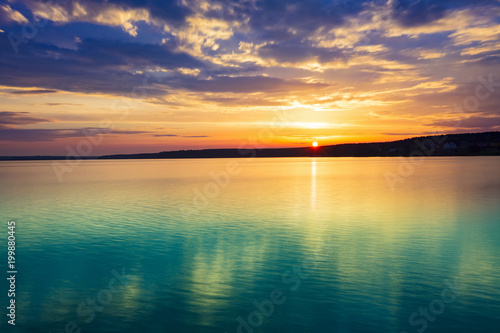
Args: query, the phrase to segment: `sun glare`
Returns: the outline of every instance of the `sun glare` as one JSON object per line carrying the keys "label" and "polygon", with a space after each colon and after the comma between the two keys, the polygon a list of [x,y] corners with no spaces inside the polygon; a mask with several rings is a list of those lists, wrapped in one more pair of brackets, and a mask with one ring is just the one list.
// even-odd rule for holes
{"label": "sun glare", "polygon": [[313,147],[317,147],[318,145],[318,143],[317,142],[313,142],[312,145]]}

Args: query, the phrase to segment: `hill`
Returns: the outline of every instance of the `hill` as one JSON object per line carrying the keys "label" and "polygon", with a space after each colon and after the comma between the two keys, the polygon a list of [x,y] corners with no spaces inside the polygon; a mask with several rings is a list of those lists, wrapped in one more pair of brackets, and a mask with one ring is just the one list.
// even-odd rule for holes
{"label": "hill", "polygon": [[99,157],[103,159],[118,159],[183,158],[231,158],[254,157],[334,157],[407,156],[421,152],[425,155],[444,156],[466,156],[489,155],[500,155],[500,132],[486,132],[482,133],[441,135],[419,137],[389,142],[370,143],[344,144],[316,147],[247,149],[215,149],[168,151],[158,153],[142,154],[110,155]]}
{"label": "hill", "polygon": [[[477,156],[500,155],[500,132],[484,132],[482,133],[450,134],[446,135],[424,136],[389,142],[342,144],[316,147],[245,149],[232,148],[226,149],[213,149],[168,151],[153,153],[107,155],[96,157],[74,157],[78,159],[170,159],[193,158],[226,158],[267,157],[381,157],[417,155],[438,156]],[[67,156],[0,156],[0,160],[65,160]]]}

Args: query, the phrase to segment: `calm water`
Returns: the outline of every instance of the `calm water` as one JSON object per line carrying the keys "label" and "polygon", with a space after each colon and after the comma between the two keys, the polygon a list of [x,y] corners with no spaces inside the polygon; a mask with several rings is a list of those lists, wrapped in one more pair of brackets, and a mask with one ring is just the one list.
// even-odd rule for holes
{"label": "calm water", "polygon": [[[17,323],[15,332],[63,332],[68,324],[69,331],[96,332],[375,332],[497,332],[500,325],[500,158],[495,157],[428,158],[392,190],[385,178],[387,172],[397,173],[402,161],[395,158],[354,158],[226,160],[143,160],[85,161],[59,182],[52,169],[52,162],[1,162],[0,167],[0,213],[5,236],[7,219],[17,220]],[[2,333],[6,327],[7,285],[3,282],[1,313]],[[6,259],[4,255],[0,267],[6,276]],[[116,280],[123,272],[127,279]]]}

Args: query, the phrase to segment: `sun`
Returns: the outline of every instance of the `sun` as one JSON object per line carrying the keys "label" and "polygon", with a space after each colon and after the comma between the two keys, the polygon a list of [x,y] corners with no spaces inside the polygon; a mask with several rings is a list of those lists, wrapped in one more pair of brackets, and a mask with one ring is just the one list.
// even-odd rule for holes
{"label": "sun", "polygon": [[313,147],[317,147],[318,146],[318,142],[313,142],[312,145]]}

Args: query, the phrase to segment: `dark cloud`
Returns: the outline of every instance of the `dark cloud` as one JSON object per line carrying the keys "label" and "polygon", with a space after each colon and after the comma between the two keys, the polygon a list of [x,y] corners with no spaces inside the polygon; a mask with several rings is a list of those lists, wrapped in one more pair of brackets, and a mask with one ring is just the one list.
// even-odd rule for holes
{"label": "dark cloud", "polygon": [[209,11],[206,15],[223,20],[240,22],[247,21],[252,31],[252,41],[300,42],[305,40],[315,32],[321,30],[326,31],[345,24],[351,17],[355,17],[365,10],[371,10],[376,6],[392,6],[391,15],[401,26],[416,26],[428,24],[445,16],[451,11],[467,7],[475,7],[482,5],[500,6],[491,0],[350,0],[266,0],[247,1],[227,0],[215,0],[211,3],[219,3],[221,9],[214,11]]}
{"label": "dark cloud", "polygon": [[43,122],[50,122],[51,120],[33,116],[28,112],[18,112],[0,111],[0,131],[3,125],[25,125],[38,123]]}
{"label": "dark cloud", "polygon": [[498,3],[494,4],[494,1],[488,0],[400,0],[394,2],[393,9],[393,17],[403,26],[411,27],[425,25],[444,17],[453,10],[471,6],[486,5],[498,5]]}
{"label": "dark cloud", "polygon": [[[161,68],[166,69],[175,69],[179,67],[190,68],[203,68],[203,64],[188,54],[175,52],[162,45],[120,42],[105,40],[83,40],[77,50],[64,49],[53,45],[44,44],[33,41],[24,45],[23,51],[16,54],[12,51],[8,39],[0,36],[0,83],[4,85],[24,87],[43,87],[49,90],[54,89],[68,91],[91,93],[131,94],[135,90],[141,88],[141,95],[145,87],[148,96],[165,95],[165,89],[154,85],[161,80],[147,73],[147,69]],[[142,70],[142,74],[133,74]]]}
{"label": "dark cloud", "polygon": [[[104,1],[96,0],[77,0],[73,1],[47,1],[47,3],[64,8],[69,13],[81,12],[77,6],[85,5],[85,10],[88,16],[96,16],[112,4],[122,8],[139,9],[143,9],[148,10],[153,18],[159,19],[173,26],[180,26],[185,20],[186,16],[192,13],[190,4],[180,0],[108,0]],[[33,9],[38,7],[40,2],[39,0],[24,0],[22,1],[28,8]]]}
{"label": "dark cloud", "polygon": [[149,132],[141,131],[115,130],[104,128],[93,128],[71,129],[28,129],[6,128],[2,128],[0,131],[0,141],[36,142],[41,141],[52,141],[57,139],[70,138],[80,138],[78,137],[86,138],[90,135],[107,134],[115,134],[124,135],[148,133]]}
{"label": "dark cloud", "polygon": [[[456,85],[456,88],[452,90],[438,93],[432,92],[422,92],[412,99],[425,105],[444,105],[448,106],[440,112],[450,114],[460,114],[462,118],[467,115],[482,116],[500,116],[500,93],[500,77],[486,74],[479,75],[479,72],[474,72],[475,81],[465,82],[451,82],[450,85]],[[476,96],[484,96],[485,97],[480,99]]]}
{"label": "dark cloud", "polygon": [[499,65],[500,65],[500,54],[497,54],[493,55],[488,55],[474,61],[476,63],[484,66]]}
{"label": "dark cloud", "polygon": [[295,63],[315,58],[321,63],[332,61],[339,58],[343,58],[345,56],[342,50],[334,49],[318,48],[302,44],[301,45],[289,43],[287,44],[269,44],[259,48],[259,55],[263,58],[271,58],[281,62]]}
{"label": "dark cloud", "polygon": [[164,68],[174,68],[181,67],[194,68],[203,67],[202,63],[189,55],[184,53],[180,53],[173,51],[168,45],[143,44],[139,42],[134,43],[128,42],[116,42],[108,40],[83,40],[75,54],[71,54],[72,57],[76,57],[87,61],[94,59],[93,63],[84,65],[111,66],[129,66],[133,68],[144,68],[148,66],[158,66]]}
{"label": "dark cloud", "polygon": [[410,1],[400,1],[400,3],[393,8],[394,13],[393,14],[396,19],[401,25],[409,27],[412,26],[419,26],[436,20],[444,17],[447,8],[443,3],[444,1],[438,1],[420,0],[418,1],[412,0]]}
{"label": "dark cloud", "polygon": [[55,93],[58,91],[56,90],[40,89],[36,90],[36,89],[34,90],[22,90],[12,91],[9,93],[14,94],[23,95],[36,94],[40,94]]}
{"label": "dark cloud", "polygon": [[432,126],[447,127],[456,129],[477,130],[484,131],[497,129],[500,125],[500,117],[483,117],[474,116],[459,120],[447,121],[436,121],[427,125]]}
{"label": "dark cloud", "polygon": [[243,10],[250,19],[250,24],[255,31],[258,32],[259,37],[265,40],[277,40],[281,41],[292,40],[298,40],[322,27],[329,28],[342,25],[350,15],[355,15],[365,8],[366,1],[343,1],[335,0],[331,1],[319,0],[294,0],[290,1],[276,0],[267,0],[265,1],[256,1],[254,5],[250,5]]}
{"label": "dark cloud", "polygon": [[76,50],[65,49],[52,45],[30,42],[23,51],[16,55],[8,50],[8,41],[0,38],[0,44],[4,47],[1,51],[0,67],[8,69],[0,72],[0,83],[11,86],[45,87],[47,92],[53,89],[76,92],[128,95],[134,94],[143,97],[165,96],[169,88],[175,89],[180,88],[194,91],[242,93],[264,91],[283,91],[301,89],[320,88],[325,85],[315,84],[308,84],[298,81],[288,81],[276,78],[260,76],[245,76],[237,77],[217,76],[211,79],[197,78],[180,74],[162,75],[148,74],[147,69],[176,69],[180,67],[206,69],[205,65],[188,54],[173,52],[163,45],[159,45],[92,40],[84,40]]}
{"label": "dark cloud", "polygon": [[286,80],[262,76],[242,76],[240,77],[219,77],[211,79],[202,80],[196,79],[186,79],[181,81],[175,82],[175,86],[192,91],[205,92],[226,92],[241,93],[264,92],[274,92],[300,90],[325,88],[327,85],[318,83],[310,84],[294,80]]}
{"label": "dark cloud", "polygon": [[[254,75],[264,69],[252,62],[239,63],[237,67],[210,64],[186,53],[175,51],[181,41],[173,37],[165,44],[160,45],[158,39],[149,43],[138,43],[148,39],[148,35],[119,41],[101,37],[98,32],[108,33],[107,27],[87,23],[84,30],[93,30],[92,38],[83,38],[71,47],[64,47],[51,44],[48,37],[44,36],[45,44],[39,41],[38,36],[22,46],[21,51],[15,55],[5,34],[0,34],[0,84],[21,87],[41,87],[39,93],[58,90],[89,93],[105,93],[130,96],[135,88],[135,96],[156,98],[168,94],[170,90],[179,88],[197,92],[227,92],[244,93],[265,91],[270,92],[321,88],[321,85]],[[205,15],[228,21],[231,26],[233,21],[244,21],[249,33],[236,33],[227,43],[225,52],[241,41],[268,42],[257,51],[260,57],[274,59],[279,62],[296,63],[310,59],[323,63],[348,57],[348,53],[339,49],[314,47],[310,39],[315,33],[345,24],[347,20],[374,5],[394,4],[393,15],[401,25],[412,26],[426,24],[442,17],[452,10],[484,4],[496,5],[492,1],[440,0],[403,0],[399,1],[375,0],[247,0],[214,0],[210,4],[220,4],[220,8],[211,10]],[[104,2],[89,0],[84,3],[96,13],[104,6],[114,4],[124,8],[145,8],[155,17],[182,25],[188,15],[192,15],[196,7],[193,0],[145,0],[111,0]],[[370,36],[370,43],[384,44],[390,50],[384,53],[383,59],[412,64],[417,56],[405,55],[400,51],[404,48],[427,47],[440,47],[448,37],[446,33],[409,39],[405,37],[385,38],[379,32],[378,36]],[[147,74],[147,68],[164,68],[174,71],[181,67],[201,70],[199,77],[177,74],[152,77]],[[388,69],[369,63],[370,75],[374,79]],[[498,63],[498,55],[490,54],[478,60],[487,65]],[[49,24],[43,29],[64,31],[71,23],[62,27]],[[63,5],[72,13],[78,1],[66,1]],[[25,0],[26,8],[34,8],[39,0]],[[145,88],[144,83],[147,77],[149,85]],[[223,52],[218,49],[212,52]]]}

